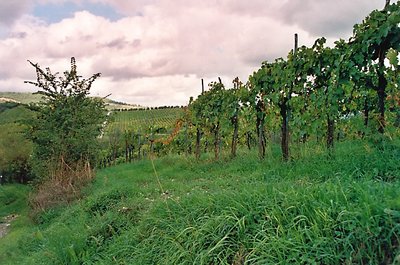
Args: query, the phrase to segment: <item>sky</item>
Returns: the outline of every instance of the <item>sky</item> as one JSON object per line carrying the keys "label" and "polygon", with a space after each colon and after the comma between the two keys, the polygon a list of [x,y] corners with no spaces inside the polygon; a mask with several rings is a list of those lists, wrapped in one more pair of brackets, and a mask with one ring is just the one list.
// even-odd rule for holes
{"label": "sky", "polygon": [[233,79],[237,76],[245,82],[250,74],[258,69],[263,61],[272,61],[280,57],[285,58],[294,45],[294,34],[299,33],[299,45],[311,46],[318,37],[327,37],[329,44],[341,38],[348,40],[352,34],[353,25],[361,22],[373,9],[382,9],[385,4],[384,0],[111,0],[0,0],[0,91],[35,92],[37,88],[23,81],[35,81],[36,73],[27,60],[37,63],[42,67],[50,67],[54,73],[69,70],[71,57],[76,57],[79,75],[87,77],[99,72],[103,75],[93,85],[91,92],[94,96],[108,96],[114,100],[146,106],[186,105],[191,96],[196,97],[201,91],[201,77],[207,83],[221,79],[227,88],[231,87]]}

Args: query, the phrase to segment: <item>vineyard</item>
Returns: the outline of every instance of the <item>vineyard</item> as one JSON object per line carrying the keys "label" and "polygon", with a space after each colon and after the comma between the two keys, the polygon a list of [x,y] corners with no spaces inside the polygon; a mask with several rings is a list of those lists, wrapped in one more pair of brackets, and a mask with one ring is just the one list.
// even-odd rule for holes
{"label": "vineyard", "polygon": [[131,162],[136,159],[140,159],[148,156],[148,154],[164,154],[171,149],[169,145],[175,138],[182,126],[182,121],[185,115],[186,109],[178,107],[162,107],[153,109],[149,108],[145,109],[122,110],[108,111],[107,120],[102,139],[102,151],[99,164],[102,167],[122,162]]}
{"label": "vineyard", "polygon": [[152,129],[153,128],[159,128],[172,129],[176,121],[182,117],[183,113],[183,108],[174,108],[170,107],[172,108],[148,109],[126,110],[114,111],[111,113],[110,120],[111,121],[107,129],[109,131],[117,130],[126,131],[142,131],[144,132]]}
{"label": "vineyard", "polygon": [[[203,130],[213,137],[215,159],[219,158],[221,136],[224,128],[231,136],[231,153],[235,155],[238,138],[239,123],[246,129],[249,125],[254,128],[260,157],[264,159],[266,144],[266,131],[274,133],[280,131],[280,141],[283,160],[287,161],[291,159],[290,143],[325,139],[328,150],[333,153],[335,139],[372,136],[376,133],[391,135],[397,131],[400,122],[399,99],[399,82],[400,14],[400,2],[390,5],[388,1],[383,11],[374,11],[360,24],[354,26],[354,34],[349,41],[337,40],[334,47],[327,47],[325,38],[317,39],[312,47],[298,46],[298,36],[295,34],[294,49],[289,52],[287,58],[279,58],[272,62],[263,62],[260,68],[251,75],[245,84],[236,78],[233,82],[233,88],[227,89],[221,81],[209,84],[210,90],[202,93],[189,107],[194,115],[194,123],[197,129],[197,146]],[[244,134],[250,135],[252,131],[245,131]]]}
{"label": "vineyard", "polygon": [[[295,35],[294,47],[285,58],[279,58],[272,62],[265,61],[245,82],[235,78],[230,85],[224,84],[220,78],[215,82],[210,83],[208,89],[202,88],[202,92],[196,99],[192,98],[187,109],[173,109],[113,112],[107,131],[110,139],[121,135],[120,147],[114,146],[113,160],[123,155],[127,162],[133,148],[145,150],[149,153],[162,154],[173,152],[193,154],[199,159],[202,153],[212,151],[217,161],[223,153],[229,152],[232,157],[236,156],[238,145],[248,149],[257,148],[261,160],[266,156],[267,145],[280,144],[282,160],[288,161],[299,155],[290,151],[299,145],[310,142],[325,146],[330,154],[334,154],[335,142],[350,139],[373,139],[378,142],[398,136],[400,123],[399,64],[400,34],[400,2],[393,4],[388,3],[383,11],[376,10],[369,14],[362,23],[354,26],[353,35],[349,40],[338,40],[333,47],[326,46],[326,38],[318,38],[311,47],[297,45],[299,36]],[[125,152],[119,152],[115,149],[125,149]]]}

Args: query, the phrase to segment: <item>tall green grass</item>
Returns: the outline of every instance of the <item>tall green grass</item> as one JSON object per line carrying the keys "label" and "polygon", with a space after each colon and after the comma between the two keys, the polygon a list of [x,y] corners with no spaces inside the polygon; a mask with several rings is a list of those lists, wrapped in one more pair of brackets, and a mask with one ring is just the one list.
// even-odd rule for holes
{"label": "tall green grass", "polygon": [[30,190],[29,186],[18,184],[12,185],[0,185],[0,219],[11,214],[18,214],[27,210],[28,207],[27,202],[27,197]]}
{"label": "tall green grass", "polygon": [[[397,264],[400,260],[400,181],[399,144],[395,142],[347,142],[337,144],[335,155],[330,157],[320,148],[314,145],[297,147],[293,162],[284,163],[280,160],[279,147],[271,147],[265,160],[259,161],[256,154],[242,149],[237,159],[214,162],[206,156],[199,162],[188,156],[169,156],[152,161],[144,161],[112,167],[99,171],[95,182],[86,191],[86,198],[69,206],[50,210],[37,217],[38,225],[31,227],[16,243],[16,255],[12,256],[3,264],[72,264]],[[3,250],[0,244],[0,257]]]}
{"label": "tall green grass", "polygon": [[12,222],[8,233],[5,237],[0,239],[0,264],[19,264],[20,254],[18,249],[19,241],[24,240],[26,233],[30,233],[32,224],[29,217],[28,200],[28,196],[30,189],[28,186],[19,184],[14,184],[12,185],[0,185],[0,223],[3,222],[4,218],[10,215],[17,215],[16,220]]}

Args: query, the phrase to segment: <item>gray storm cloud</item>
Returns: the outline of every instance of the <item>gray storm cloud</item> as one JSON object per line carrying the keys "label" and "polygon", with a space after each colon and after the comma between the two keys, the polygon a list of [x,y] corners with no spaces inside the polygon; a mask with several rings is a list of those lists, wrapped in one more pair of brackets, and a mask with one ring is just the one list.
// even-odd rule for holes
{"label": "gray storm cloud", "polygon": [[7,27],[11,25],[17,20],[24,14],[29,11],[32,6],[32,2],[28,0],[3,0],[1,1],[0,2],[0,26]]}
{"label": "gray storm cloud", "polygon": [[312,0],[292,0],[288,1],[285,1],[279,9],[277,18],[289,24],[296,24],[311,34],[319,36],[324,36],[333,37],[351,32],[353,25],[361,22],[364,17],[370,12],[375,9],[383,8],[384,4],[383,1],[345,0],[338,0],[334,1],[328,0],[322,0],[318,1]]}

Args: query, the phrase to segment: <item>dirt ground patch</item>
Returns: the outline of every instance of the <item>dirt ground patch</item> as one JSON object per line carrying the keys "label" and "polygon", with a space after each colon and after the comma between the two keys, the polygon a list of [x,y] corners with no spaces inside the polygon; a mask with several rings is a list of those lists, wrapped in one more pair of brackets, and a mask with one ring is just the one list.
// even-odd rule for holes
{"label": "dirt ground patch", "polygon": [[12,214],[3,218],[0,222],[0,238],[4,237],[8,232],[9,231],[9,227],[11,224],[11,222],[15,220],[19,216],[16,214]]}

